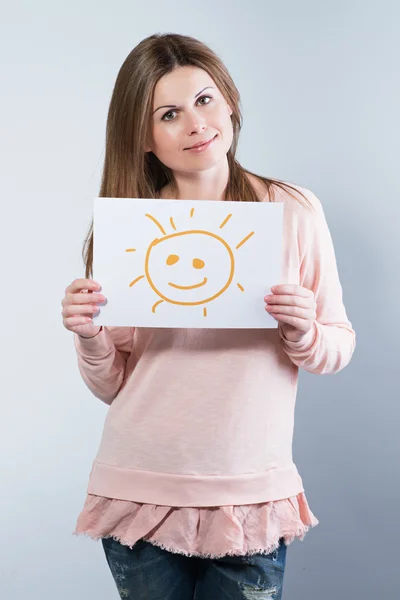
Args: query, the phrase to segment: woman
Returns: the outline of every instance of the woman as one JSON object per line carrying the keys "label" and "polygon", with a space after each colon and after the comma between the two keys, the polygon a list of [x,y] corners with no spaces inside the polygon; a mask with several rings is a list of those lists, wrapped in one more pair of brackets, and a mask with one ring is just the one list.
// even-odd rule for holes
{"label": "woman", "polygon": [[176,600],[256,597],[281,599],[287,546],[318,522],[308,506],[300,476],[292,459],[292,438],[299,367],[316,374],[337,373],[349,363],[355,347],[355,334],[345,312],[332,241],[321,204],[310,190],[253,174],[241,166],[235,158],[241,121],[239,93],[221,60],[204,44],[187,36],[168,34],[147,37],[128,55],[118,74],[109,109],[105,158],[100,197],[283,202],[284,206],[283,256],[282,279],[261,302],[278,323],[277,329],[248,330],[200,329],[156,329],[94,326],[92,317],[105,297],[100,294],[101,285],[92,280],[93,226],[85,243],[86,275],[68,285],[63,302],[63,323],[74,335],[80,373],[92,393],[110,406],[99,451],[91,472],[87,498],[75,530],[101,540],[121,598]]}

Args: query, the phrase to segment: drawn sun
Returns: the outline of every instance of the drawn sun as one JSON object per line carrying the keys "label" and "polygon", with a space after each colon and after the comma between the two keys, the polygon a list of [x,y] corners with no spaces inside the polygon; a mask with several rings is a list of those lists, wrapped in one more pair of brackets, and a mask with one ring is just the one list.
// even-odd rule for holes
{"label": "drawn sun", "polygon": [[[177,305],[188,306],[204,305],[214,300],[223,294],[229,287],[233,280],[235,269],[235,259],[233,251],[229,245],[220,235],[206,230],[193,229],[181,231],[177,231],[173,218],[170,216],[170,224],[175,233],[168,234],[159,222],[150,214],[144,215],[153,221],[164,236],[153,239],[148,247],[145,256],[144,273],[129,283],[130,288],[142,279],[146,278],[149,285],[160,299],[156,301],[152,307],[153,314],[161,303],[166,302]],[[218,270],[212,268],[212,264],[205,264],[204,255],[215,257],[216,261],[219,266]],[[253,230],[236,245],[236,251],[254,235]],[[193,278],[190,282],[181,280],[193,269]],[[220,225],[219,229],[223,228],[233,215],[229,214]],[[125,252],[135,252],[136,248],[127,248]],[[243,292],[245,288],[238,282],[237,287]],[[207,308],[203,306],[203,315],[207,317]],[[194,216],[194,207],[190,212],[190,217]]]}

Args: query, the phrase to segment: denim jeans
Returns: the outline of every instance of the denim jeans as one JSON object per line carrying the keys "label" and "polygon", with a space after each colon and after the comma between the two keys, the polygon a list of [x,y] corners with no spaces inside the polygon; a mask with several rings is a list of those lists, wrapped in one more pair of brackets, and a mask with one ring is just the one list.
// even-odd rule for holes
{"label": "denim jeans", "polygon": [[278,549],[268,554],[259,554],[240,556],[225,556],[218,559],[194,557],[169,552],[141,539],[131,549],[111,538],[103,538],[102,543],[108,564],[117,587],[121,599],[130,600],[281,600],[287,548],[282,537]]}

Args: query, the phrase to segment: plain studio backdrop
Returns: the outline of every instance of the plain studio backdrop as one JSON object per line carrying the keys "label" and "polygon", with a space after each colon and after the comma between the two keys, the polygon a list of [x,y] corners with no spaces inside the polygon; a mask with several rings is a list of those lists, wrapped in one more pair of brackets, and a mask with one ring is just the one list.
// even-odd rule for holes
{"label": "plain studio backdrop", "polygon": [[62,325],[61,302],[66,286],[84,273],[80,250],[91,218],[93,198],[98,194],[104,150],[106,116],[115,79],[122,62],[137,43],[154,32],[194,35],[221,55],[241,93],[244,122],[238,152],[239,161],[251,171],[308,187],[321,200],[333,239],[346,309],[357,335],[357,346],[351,363],[337,375],[319,376],[300,370],[293,452],[311,508],[321,523],[288,547],[284,599],[336,600],[394,598],[398,587],[399,527],[399,329],[399,205],[400,9],[397,1],[251,1],[153,2],[81,0],[23,2],[2,4],[1,13],[1,273],[1,493],[0,596],[5,599],[109,600],[119,598],[99,541],[71,535],[83,505],[90,468],[98,448],[107,406],[91,395],[78,374],[73,337]]}

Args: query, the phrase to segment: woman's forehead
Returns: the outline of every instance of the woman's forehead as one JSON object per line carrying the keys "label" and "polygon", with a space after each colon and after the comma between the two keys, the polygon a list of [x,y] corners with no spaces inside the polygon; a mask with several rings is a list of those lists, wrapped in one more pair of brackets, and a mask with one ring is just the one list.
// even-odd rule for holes
{"label": "woman's forehead", "polygon": [[172,102],[176,101],[179,102],[180,97],[192,94],[194,96],[203,88],[210,86],[216,87],[214,81],[206,71],[195,67],[180,67],[169,73],[163,76],[157,83],[154,90],[154,103],[161,101]]}

